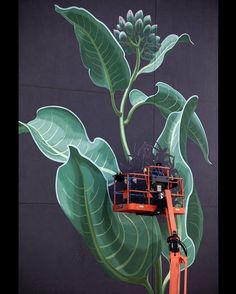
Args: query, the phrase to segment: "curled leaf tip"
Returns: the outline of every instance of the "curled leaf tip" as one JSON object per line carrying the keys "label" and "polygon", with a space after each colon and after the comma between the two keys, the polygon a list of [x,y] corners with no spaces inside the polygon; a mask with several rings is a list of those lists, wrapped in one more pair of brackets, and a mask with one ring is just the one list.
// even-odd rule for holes
{"label": "curled leaf tip", "polygon": [[26,124],[23,123],[19,121],[18,126],[18,132],[19,134],[28,133],[29,132]]}
{"label": "curled leaf tip", "polygon": [[54,7],[56,12],[60,12],[61,8],[62,10],[63,8],[56,4],[54,4]]}
{"label": "curled leaf tip", "polygon": [[[188,39],[191,44],[192,45],[196,45],[194,43],[191,39],[190,35],[186,33],[185,33],[186,36],[187,34]],[[184,35],[184,34],[183,34],[183,35]]]}
{"label": "curled leaf tip", "polygon": [[188,100],[192,99],[196,99],[198,101],[199,100],[199,96],[198,95],[195,95],[191,96]]}
{"label": "curled leaf tip", "polygon": [[206,160],[209,165],[213,165],[213,164],[209,159],[208,157]]}

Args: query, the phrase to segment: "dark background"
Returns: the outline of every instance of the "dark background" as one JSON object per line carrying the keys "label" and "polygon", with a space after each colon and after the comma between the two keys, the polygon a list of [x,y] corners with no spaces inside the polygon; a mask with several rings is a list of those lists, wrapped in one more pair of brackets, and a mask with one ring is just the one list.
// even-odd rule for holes
{"label": "dark background", "polygon": [[[188,148],[189,162],[193,172],[196,185],[204,212],[204,236],[195,262],[189,269],[188,293],[218,293],[218,148],[217,144],[218,124],[218,61],[218,12],[217,1],[209,0],[190,1],[186,0],[162,0],[134,1],[128,0],[110,1],[106,0],[52,1],[20,0],[19,5],[19,117],[21,121],[27,122],[35,117],[38,108],[48,105],[60,105],[68,108],[78,115],[86,127],[88,135],[91,140],[98,136],[103,138],[109,142],[118,158],[119,162],[124,162],[120,144],[118,120],[111,108],[109,93],[105,89],[96,87],[89,78],[87,71],[83,66],[79,54],[79,48],[71,25],[54,11],[54,3],[63,7],[78,6],[86,8],[112,30],[117,23],[119,15],[125,16],[129,8],[135,11],[142,9],[145,15],[149,13],[159,26],[158,34],[162,40],[169,34],[189,33],[195,45],[178,44],[155,74],[144,75],[138,78],[134,86],[148,94],[156,92],[154,83],[161,81],[169,84],[182,93],[186,99],[195,94],[200,97],[197,112],[205,128],[209,143],[211,166],[205,162],[199,148],[189,141]],[[57,203],[54,188],[56,171],[59,165],[43,156],[29,135],[21,135],[19,139],[19,294],[62,294],[66,293],[71,294],[100,292],[117,293],[147,293],[143,287],[127,284],[111,278],[104,272],[65,216]],[[151,106],[144,106],[136,112],[126,131],[131,151],[135,145],[139,146],[145,141],[152,144],[161,132],[165,122],[158,110]],[[120,93],[117,98],[118,103],[121,97]]]}

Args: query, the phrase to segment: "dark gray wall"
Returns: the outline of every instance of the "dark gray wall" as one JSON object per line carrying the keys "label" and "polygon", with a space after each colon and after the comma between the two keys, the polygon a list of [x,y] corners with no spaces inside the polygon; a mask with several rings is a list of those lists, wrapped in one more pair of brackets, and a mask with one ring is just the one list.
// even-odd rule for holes
{"label": "dark gray wall", "polygon": [[[218,67],[217,60],[218,36],[217,1],[205,0],[192,1],[186,0],[158,0],[140,1],[123,0],[115,1],[101,0],[59,1],[55,3],[63,7],[78,6],[86,8],[111,29],[116,25],[119,15],[125,15],[128,9],[137,10],[142,8],[145,14],[151,14],[159,26],[159,34],[162,39],[170,33],[180,34],[186,32],[190,34],[195,46],[180,44],[171,52],[155,75],[147,75],[137,80],[135,86],[149,95],[155,91],[155,82],[160,81],[168,83],[178,90],[187,98],[196,93],[200,98],[197,112],[205,128],[209,140],[210,156],[213,166],[206,165],[198,147],[190,142],[188,148],[190,165],[193,171],[197,188],[204,212],[204,235],[197,259],[189,271],[189,294],[202,293],[218,294],[218,230],[218,217],[217,212],[218,198],[217,175],[218,165],[217,161],[218,151],[217,147]],[[123,283],[108,277],[99,266],[78,234],[67,220],[56,201],[54,185],[56,171],[58,164],[45,158],[36,147],[29,135],[21,135],[19,141],[19,265],[20,272],[19,289],[21,294],[56,294],[101,293],[132,293],[145,293],[144,288]],[[34,118],[38,108],[47,105],[60,105],[68,108],[77,114],[85,125],[90,139],[100,136],[109,142],[117,155],[119,161],[123,161],[118,132],[118,121],[111,109],[109,95],[104,89],[95,87],[91,82],[80,60],[79,51],[72,27],[61,16],[54,12],[54,1],[20,0],[19,5],[19,84],[19,119],[26,122]],[[128,128],[127,133],[131,147],[144,141],[151,143],[157,138],[163,128],[164,122],[157,110],[145,105],[142,109],[138,110]]]}

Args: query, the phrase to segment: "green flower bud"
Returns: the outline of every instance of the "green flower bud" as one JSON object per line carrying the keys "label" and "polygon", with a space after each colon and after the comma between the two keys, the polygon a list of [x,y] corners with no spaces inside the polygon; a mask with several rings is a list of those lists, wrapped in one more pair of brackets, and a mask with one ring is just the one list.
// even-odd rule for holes
{"label": "green flower bud", "polygon": [[149,61],[153,59],[154,58],[154,54],[148,51],[144,51],[142,54],[142,59]]}
{"label": "green flower bud", "polygon": [[143,35],[145,36],[149,36],[149,35],[151,31],[151,25],[149,24],[145,26],[143,31]]}
{"label": "green flower bud", "polygon": [[145,60],[149,61],[153,59],[155,55],[153,52],[148,51],[144,51],[142,55],[142,58]]}
{"label": "green flower bud", "polygon": [[145,46],[146,43],[144,39],[143,39],[140,44],[140,50],[142,50]]}
{"label": "green flower bud", "polygon": [[132,10],[129,10],[127,14],[127,21],[132,23],[133,25],[135,22],[135,18],[133,14]]}
{"label": "green flower bud", "polygon": [[114,30],[116,29],[113,30],[115,38],[118,40],[119,40],[119,36],[120,32],[119,30]]}
{"label": "green flower bud", "polygon": [[150,42],[146,42],[145,46],[145,50],[146,48],[152,50],[152,48],[156,47],[155,46],[155,41],[154,43]]}
{"label": "green flower bud", "polygon": [[135,23],[135,30],[137,33],[141,33],[143,28],[143,23],[141,19],[138,19]]}
{"label": "green flower bud", "polygon": [[155,54],[160,48],[160,45],[159,44],[157,45],[156,46],[154,50]]}
{"label": "green flower bud", "polygon": [[152,25],[151,28],[151,33],[155,33],[153,34],[157,33],[157,31],[158,25]]}
{"label": "green flower bud", "polygon": [[160,40],[160,37],[158,36],[156,36],[156,44],[158,44]]}
{"label": "green flower bud", "polygon": [[147,40],[149,43],[156,43],[156,38],[155,34],[151,33],[153,34],[150,34]]}
{"label": "green flower bud", "polygon": [[131,22],[126,22],[125,25],[125,31],[129,37],[130,36],[133,34],[133,26]]}
{"label": "green flower bud", "polygon": [[155,54],[159,49],[161,45],[159,41],[160,41],[160,37],[155,35],[157,31],[158,25],[151,25],[151,18],[150,14],[144,17],[144,15],[142,10],[137,11],[134,16],[132,10],[128,10],[126,17],[127,21],[121,16],[119,18],[119,22],[116,27],[117,29],[114,30],[114,35],[122,47],[126,54],[131,54],[136,52],[137,46],[139,46],[139,51],[143,53],[141,53],[141,58],[149,61],[154,58]]}
{"label": "green flower bud", "polygon": [[157,45],[155,44],[148,44],[150,45],[146,45],[145,50],[145,51],[148,50],[153,53],[157,51]]}
{"label": "green flower bud", "polygon": [[142,21],[144,14],[143,16],[143,12],[144,11],[140,10],[136,12],[135,15],[135,21],[138,21],[136,20],[141,19]]}
{"label": "green flower bud", "polygon": [[152,20],[151,22],[151,17],[152,16],[148,15],[144,17],[143,21],[143,25],[146,26],[147,24],[151,24]]}
{"label": "green flower bud", "polygon": [[156,47],[157,44],[156,39],[157,38],[153,38],[151,43],[150,44],[151,46]]}
{"label": "green flower bud", "polygon": [[127,41],[127,37],[126,33],[122,31],[119,35],[119,40],[124,43]]}
{"label": "green flower bud", "polygon": [[123,17],[121,16],[119,16],[119,24],[122,30],[123,30],[125,25],[125,21]]}
{"label": "green flower bud", "polygon": [[159,44],[156,44],[156,50],[158,51],[160,49],[161,45],[161,43],[157,43]]}

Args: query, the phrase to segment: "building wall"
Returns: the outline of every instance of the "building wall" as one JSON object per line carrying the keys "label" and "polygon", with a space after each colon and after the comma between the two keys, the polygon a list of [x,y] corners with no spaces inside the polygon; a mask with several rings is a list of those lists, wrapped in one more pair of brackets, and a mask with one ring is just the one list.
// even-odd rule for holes
{"label": "building wall", "polygon": [[[198,147],[189,141],[188,148],[189,160],[204,213],[204,235],[195,263],[189,270],[189,293],[218,293],[218,214],[218,161],[218,148],[217,144],[218,122],[217,114],[218,108],[218,34],[217,1],[211,0],[190,1],[186,0],[173,0],[165,1],[157,0],[139,1],[123,0],[115,1],[101,0],[59,1],[55,3],[62,7],[77,6],[84,7],[107,25],[112,30],[117,23],[119,15],[125,16],[129,9],[135,11],[142,9],[145,14],[150,14],[159,26],[159,34],[162,40],[169,34],[189,33],[195,45],[180,44],[169,54],[160,68],[155,74],[144,75],[135,82],[134,86],[148,94],[156,93],[155,86],[156,82],[161,81],[169,84],[182,93],[186,99],[195,94],[199,96],[197,112],[204,126],[209,142],[211,166],[205,162]],[[55,188],[55,175],[59,164],[49,160],[42,155],[29,135],[23,134],[19,140],[19,293],[58,294],[66,293],[71,294],[101,292],[115,293],[145,293],[145,288],[120,282],[109,277],[97,263],[80,236],[71,225],[56,201]],[[101,137],[108,141],[120,162],[124,162],[119,137],[118,121],[111,108],[109,93],[105,89],[96,87],[89,78],[87,71],[82,64],[79,53],[79,47],[70,24],[54,11],[55,0],[20,0],[19,5],[19,117],[21,121],[26,122],[34,118],[38,108],[49,105],[57,105],[67,107],[79,116],[86,127],[89,138]],[[157,109],[147,105],[137,111],[127,129],[127,136],[132,149],[145,141],[152,144],[163,129],[164,121]],[[117,94],[117,101],[121,100],[121,95]]]}

